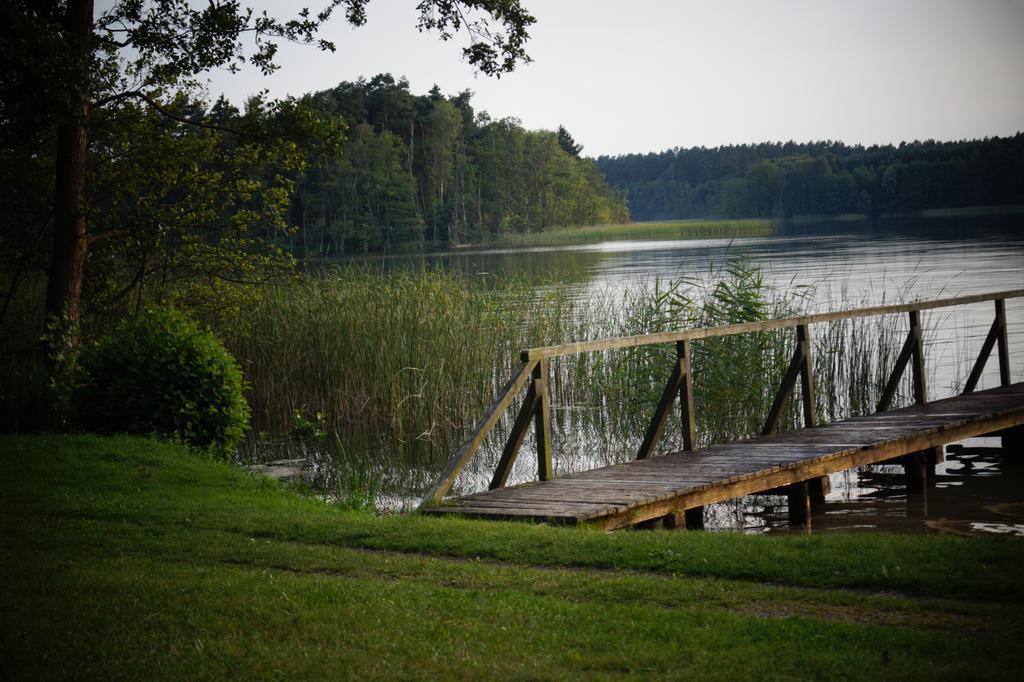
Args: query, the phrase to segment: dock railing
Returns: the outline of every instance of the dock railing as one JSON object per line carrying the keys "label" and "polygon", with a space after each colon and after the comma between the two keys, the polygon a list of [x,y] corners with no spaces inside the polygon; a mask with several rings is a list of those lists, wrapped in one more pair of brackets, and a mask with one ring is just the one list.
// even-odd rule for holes
{"label": "dock railing", "polygon": [[531,421],[534,425],[538,459],[538,479],[544,481],[553,478],[550,394],[548,384],[550,360],[571,355],[661,344],[676,344],[676,361],[636,457],[642,460],[652,455],[676,399],[680,400],[684,451],[692,451],[696,446],[694,399],[691,371],[691,343],[704,339],[791,328],[796,330],[796,347],[761,431],[763,436],[775,432],[798,379],[801,384],[804,427],[816,426],[810,325],[861,317],[900,314],[909,315],[909,331],[876,407],[879,412],[889,408],[909,364],[912,370],[914,400],[917,405],[927,403],[921,311],[994,301],[994,319],[962,391],[966,394],[974,392],[993,349],[997,348],[1000,386],[1011,384],[1005,300],[1024,296],[1024,289],[870,307],[729,325],[579,342],[522,350],[517,368],[421,502],[420,509],[440,504],[461,472],[525,386],[527,390],[489,486],[491,490],[505,486]]}

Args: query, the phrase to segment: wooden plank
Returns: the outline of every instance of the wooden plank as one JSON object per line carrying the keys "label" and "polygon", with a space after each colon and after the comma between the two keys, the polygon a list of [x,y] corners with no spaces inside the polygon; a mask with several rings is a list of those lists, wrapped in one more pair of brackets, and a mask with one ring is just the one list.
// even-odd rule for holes
{"label": "wooden plank", "polygon": [[1011,384],[1006,315],[1005,310],[1005,300],[1001,299],[995,300],[996,317],[1000,322],[1000,331],[997,344],[997,351],[999,359],[1000,383],[1001,386],[1007,386]]}
{"label": "wooden plank", "polygon": [[680,413],[684,445],[684,451],[693,452],[696,448],[695,401],[692,382],[692,352],[690,340],[683,340],[677,341],[677,356],[682,361],[683,381],[680,387]]}
{"label": "wooden plank", "polygon": [[913,310],[909,312],[910,326],[914,341],[914,348],[912,356],[912,379],[915,404],[922,405],[927,402],[926,378],[924,364],[923,333],[919,311]]}
{"label": "wooden plank", "polygon": [[[515,509],[532,513],[542,513],[552,515],[567,515],[579,517],[595,512],[609,512],[620,511],[633,505],[636,501],[590,500],[568,501],[535,500],[481,500],[475,501],[471,504],[447,504],[446,508],[456,508],[468,511],[485,508]],[[645,499],[642,501],[655,501]]]}
{"label": "wooden plank", "polygon": [[553,479],[552,448],[552,437],[550,411],[550,397],[548,385],[548,359],[541,359],[535,366],[533,370],[533,383],[537,400],[535,418],[535,436],[537,448],[538,466],[538,479],[542,481]]}
{"label": "wooden plank", "polygon": [[541,522],[563,525],[576,525],[589,519],[572,516],[551,515],[540,513],[526,512],[509,508],[496,508],[490,509],[482,508],[469,511],[451,506],[441,506],[428,509],[423,511],[435,515],[460,515],[470,517],[477,516],[486,518],[490,520],[503,520]]}
{"label": "wooden plank", "polygon": [[527,349],[521,352],[523,362],[589,352],[631,348],[648,345],[671,343],[726,336],[752,332],[766,331],[861,317],[906,313],[1024,296],[1024,288],[1007,291],[931,300],[902,304],[869,307],[772,320],[644,335],[629,336]]}
{"label": "wooden plank", "polygon": [[588,500],[572,501],[541,499],[518,499],[514,498],[494,499],[486,498],[449,500],[444,506],[448,508],[453,507],[465,509],[500,507],[509,507],[533,512],[551,514],[569,514],[575,516],[584,516],[591,512],[602,510],[618,510],[631,505],[627,502],[612,503],[606,500]]}
{"label": "wooden plank", "polygon": [[809,329],[808,325],[801,325],[797,327],[798,339],[798,345],[803,347],[801,370],[801,387],[804,424],[805,428],[814,428],[817,424],[814,384],[813,383],[813,365]]}
{"label": "wooden plank", "polygon": [[489,503],[495,500],[527,503],[534,502],[549,502],[553,504],[564,505],[583,504],[598,501],[619,504],[627,504],[632,500],[643,500],[676,490],[672,488],[645,488],[633,489],[604,487],[606,488],[581,486],[574,488],[554,488],[546,486],[538,490],[526,491],[519,495],[501,497],[489,496],[479,498]]}

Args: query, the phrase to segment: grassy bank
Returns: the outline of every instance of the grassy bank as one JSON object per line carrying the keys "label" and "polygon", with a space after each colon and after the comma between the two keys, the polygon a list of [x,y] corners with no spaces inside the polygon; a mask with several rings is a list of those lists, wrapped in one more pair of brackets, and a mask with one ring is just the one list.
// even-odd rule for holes
{"label": "grassy bank", "polygon": [[545,245],[562,245],[619,240],[650,239],[690,239],[768,236],[775,234],[775,221],[763,219],[734,219],[706,220],[694,219],[690,220],[656,221],[568,228],[532,233],[512,233],[487,241],[484,245],[536,246]]}
{"label": "grassy bank", "polygon": [[709,533],[629,532],[606,534],[584,530],[343,512],[220,464],[198,459],[176,446],[136,439],[85,437],[4,437],[0,439],[0,533],[0,678],[215,677],[559,677],[846,678],[851,679],[959,677],[1013,678],[1024,660],[1018,645],[1024,589],[1018,577],[1024,544],[1020,539],[866,535],[771,538]]}

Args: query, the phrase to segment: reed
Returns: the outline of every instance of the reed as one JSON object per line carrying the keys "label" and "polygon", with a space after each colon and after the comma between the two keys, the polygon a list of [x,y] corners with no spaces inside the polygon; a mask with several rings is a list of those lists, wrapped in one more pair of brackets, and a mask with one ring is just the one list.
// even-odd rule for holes
{"label": "reed", "polygon": [[689,239],[770,236],[776,233],[775,221],[762,219],[738,219],[734,220],[703,220],[659,221],[587,226],[583,227],[558,229],[542,232],[500,234],[489,242],[504,245],[552,245],[582,243],[617,240],[648,239]]}
{"label": "reed", "polygon": [[289,433],[295,414],[320,414],[342,448],[355,456],[388,457],[409,466],[435,465],[442,452],[448,452],[461,431],[486,408],[497,387],[508,377],[521,348],[558,342],[590,329],[588,315],[578,315],[567,285],[538,286],[517,276],[496,280],[464,277],[451,271],[401,270],[382,274],[368,268],[354,267],[327,272],[300,283],[271,289],[241,327],[225,331],[229,346],[242,363],[252,387],[250,394],[255,430],[279,436]]}
{"label": "reed", "polygon": [[[229,346],[242,363],[252,387],[250,394],[258,450],[277,442],[276,456],[294,453],[296,439],[287,437],[316,417],[326,436],[314,447],[302,441],[301,454],[315,453],[335,463],[323,467],[328,488],[350,488],[353,475],[359,476],[358,490],[375,489],[386,495],[417,495],[428,486],[510,376],[523,348],[608,337],[744,322],[806,313],[815,297],[809,289],[776,290],[764,284],[759,267],[735,258],[702,275],[636,284],[625,291],[592,288],[556,280],[538,282],[518,276],[473,277],[446,270],[405,269],[384,272],[356,266],[327,271],[298,283],[269,290],[243,325],[224,331]],[[672,344],[564,357],[552,362],[550,379],[556,476],[633,457],[673,364]],[[703,340],[693,344],[693,364],[698,446],[758,434],[796,343],[792,329]],[[872,411],[905,334],[905,320],[892,317],[847,320],[811,328],[818,420],[829,421]],[[507,414],[455,486],[460,493],[485,487],[495,466],[515,413]],[[514,483],[535,477],[535,446],[529,434],[510,480]],[[658,451],[682,448],[682,434],[678,420],[670,420]],[[780,428],[795,428],[801,421],[800,401],[791,399]],[[842,307],[856,307],[846,292],[839,292]],[[910,392],[907,385],[898,399],[906,403]]]}

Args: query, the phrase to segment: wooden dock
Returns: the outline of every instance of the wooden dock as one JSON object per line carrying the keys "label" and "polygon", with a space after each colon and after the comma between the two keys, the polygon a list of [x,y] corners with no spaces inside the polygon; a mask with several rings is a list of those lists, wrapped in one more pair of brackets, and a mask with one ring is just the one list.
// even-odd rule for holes
{"label": "wooden dock", "polygon": [[[1024,295],[1024,290],[1017,291],[820,314],[804,317],[580,343],[522,351],[522,363],[423,501],[422,513],[571,524],[588,523],[608,530],[637,525],[663,524],[672,527],[703,528],[703,506],[751,494],[770,492],[788,496],[790,524],[810,528],[811,506],[824,500],[829,473],[890,461],[904,466],[909,492],[924,492],[947,443],[982,435],[1001,435],[1005,445],[1021,449],[1024,430],[1024,383],[1010,383],[1005,299]],[[677,361],[634,461],[553,479],[551,459],[551,432],[547,383],[548,359],[571,354],[641,346],[656,343],[676,343]],[[759,437],[695,450],[696,438],[690,360],[693,340],[791,327],[796,329],[795,351]],[[874,413],[820,426],[816,420],[809,325],[840,318],[909,313],[910,330]],[[995,301],[995,317],[961,395],[929,402],[925,390],[923,340],[920,310]],[[523,387],[528,388],[488,491],[444,500],[462,468]],[[510,488],[504,486],[530,423],[535,427],[538,446],[538,481]],[[650,457],[678,397],[685,451]],[[780,417],[799,379],[804,429],[777,433]],[[888,409],[908,365],[912,370],[915,405],[898,409]],[[975,391],[992,350],[998,350],[1000,388]]]}
{"label": "wooden dock", "polygon": [[512,488],[502,488],[448,500],[445,505],[425,510],[435,514],[458,514],[474,517],[517,519],[565,524],[589,523],[609,530],[668,517],[671,523],[685,525],[685,511],[741,496],[773,490],[789,494],[793,512],[813,501],[813,490],[792,490],[793,483],[808,487],[823,476],[859,466],[894,460],[912,468],[908,479],[914,486],[914,466],[926,476],[930,463],[922,456],[919,462],[904,462],[905,457],[962,439],[1008,429],[1024,424],[1024,382],[1007,387],[974,393],[808,429],[775,434],[759,438],[609,466],[552,480],[530,483]]}

